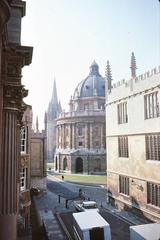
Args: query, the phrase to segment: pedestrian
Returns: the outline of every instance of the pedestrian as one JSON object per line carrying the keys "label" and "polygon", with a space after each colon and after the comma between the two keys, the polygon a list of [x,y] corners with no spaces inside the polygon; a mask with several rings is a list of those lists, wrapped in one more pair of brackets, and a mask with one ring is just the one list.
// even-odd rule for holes
{"label": "pedestrian", "polygon": [[62,174],[62,180],[64,180],[64,176]]}

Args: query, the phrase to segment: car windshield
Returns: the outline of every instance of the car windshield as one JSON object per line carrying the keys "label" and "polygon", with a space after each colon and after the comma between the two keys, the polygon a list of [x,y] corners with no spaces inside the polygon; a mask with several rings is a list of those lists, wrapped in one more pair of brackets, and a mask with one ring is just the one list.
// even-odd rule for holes
{"label": "car windshield", "polygon": [[86,209],[91,209],[96,208],[96,205],[91,205],[93,206],[82,206]]}

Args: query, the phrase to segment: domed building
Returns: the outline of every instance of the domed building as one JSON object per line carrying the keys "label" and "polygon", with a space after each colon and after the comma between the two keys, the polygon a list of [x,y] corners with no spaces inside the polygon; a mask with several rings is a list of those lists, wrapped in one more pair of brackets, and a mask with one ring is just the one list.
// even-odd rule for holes
{"label": "domed building", "polygon": [[55,170],[61,172],[76,173],[95,174],[99,174],[106,173],[106,159],[105,126],[105,82],[104,78],[100,75],[99,70],[98,64],[94,61],[90,67],[90,72],[88,76],[78,84],[71,99],[69,104],[70,106],[69,112],[62,112],[57,120],[56,125],[56,143],[55,166]]}

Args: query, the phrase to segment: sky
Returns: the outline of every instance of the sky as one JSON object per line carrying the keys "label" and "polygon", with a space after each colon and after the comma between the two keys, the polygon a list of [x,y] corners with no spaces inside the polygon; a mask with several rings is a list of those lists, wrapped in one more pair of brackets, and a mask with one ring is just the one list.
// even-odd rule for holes
{"label": "sky", "polygon": [[68,111],[68,105],[70,98],[79,82],[89,75],[89,68],[94,59],[98,63],[100,74],[105,77],[105,67],[108,59],[110,63],[114,82],[124,79],[130,79],[130,65],[131,53],[134,52],[137,64],[137,75],[141,74],[155,67],[160,65],[160,2],[157,0],[44,0],[26,0],[26,15],[22,21],[22,27],[21,44],[25,46],[33,46],[33,52],[32,65],[23,67],[23,75],[22,82],[29,91],[28,97],[24,99],[26,103],[32,105],[34,120],[34,126],[36,117],[38,116],[40,129],[44,128],[43,124],[44,120],[44,114],[47,110],[49,101],[51,100],[54,79],[55,77],[57,88],[58,98],[61,102],[62,108]]}

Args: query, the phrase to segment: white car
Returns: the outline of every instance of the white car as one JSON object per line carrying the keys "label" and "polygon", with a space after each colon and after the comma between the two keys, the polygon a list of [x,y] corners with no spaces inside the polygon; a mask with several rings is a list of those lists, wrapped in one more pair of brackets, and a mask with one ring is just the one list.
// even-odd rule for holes
{"label": "white car", "polygon": [[81,201],[74,201],[74,205],[77,211],[81,212],[84,211],[88,211],[93,210],[99,212],[99,208],[98,210],[97,205],[95,201],[83,201],[79,200]]}

